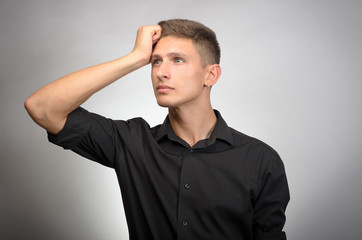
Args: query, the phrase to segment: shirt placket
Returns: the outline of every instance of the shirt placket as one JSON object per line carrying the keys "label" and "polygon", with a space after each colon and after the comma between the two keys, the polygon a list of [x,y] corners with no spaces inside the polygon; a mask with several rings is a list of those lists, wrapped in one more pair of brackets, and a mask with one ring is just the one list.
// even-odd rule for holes
{"label": "shirt placket", "polygon": [[191,195],[193,191],[193,185],[191,177],[192,172],[191,171],[192,168],[190,162],[192,162],[195,153],[195,149],[189,148],[183,155],[181,167],[179,186],[178,212],[177,213],[178,220],[177,237],[178,240],[185,239],[189,239],[190,233],[192,226],[192,215],[190,207],[192,206],[191,198],[192,199]]}

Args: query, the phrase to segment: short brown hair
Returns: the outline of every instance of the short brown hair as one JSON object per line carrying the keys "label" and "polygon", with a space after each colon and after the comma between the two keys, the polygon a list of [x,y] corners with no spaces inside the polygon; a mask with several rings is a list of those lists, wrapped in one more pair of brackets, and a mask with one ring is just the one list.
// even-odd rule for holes
{"label": "short brown hair", "polygon": [[172,20],[161,21],[157,24],[162,27],[162,33],[161,37],[171,36],[191,39],[195,45],[195,47],[200,55],[202,61],[204,65],[213,64],[220,64],[220,49],[219,44],[217,40],[216,35],[211,29],[198,22],[184,19],[170,19]]}

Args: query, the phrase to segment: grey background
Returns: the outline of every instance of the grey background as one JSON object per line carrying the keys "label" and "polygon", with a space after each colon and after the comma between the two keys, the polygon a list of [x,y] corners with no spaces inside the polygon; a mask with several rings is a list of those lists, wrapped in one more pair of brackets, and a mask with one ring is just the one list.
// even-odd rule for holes
{"label": "grey background", "polygon": [[[38,88],[70,72],[119,57],[132,50],[137,28],[141,25],[156,23],[160,20],[179,17],[198,20],[215,30],[222,48],[222,77],[212,90],[213,107],[219,109],[230,126],[265,141],[279,152],[285,163],[292,197],[287,212],[286,230],[289,239],[360,239],[362,234],[361,177],[362,135],[361,92],[362,88],[361,77],[362,62],[361,1],[304,1],[201,1],[187,0],[177,1],[63,0],[0,0],[0,106],[1,110],[0,139],[0,239],[100,239],[104,240],[127,239],[128,235],[119,188],[113,171],[48,143],[45,132],[32,122],[23,107],[24,100]],[[157,106],[151,89],[150,70],[148,66],[133,73],[93,96],[83,107],[115,119],[126,119],[142,115],[152,126],[163,121],[167,111]]]}

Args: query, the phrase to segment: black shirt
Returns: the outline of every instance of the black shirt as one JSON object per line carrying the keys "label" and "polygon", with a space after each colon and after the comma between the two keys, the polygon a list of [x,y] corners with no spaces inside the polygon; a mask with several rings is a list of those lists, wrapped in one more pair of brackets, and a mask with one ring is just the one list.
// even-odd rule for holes
{"label": "black shirt", "polygon": [[121,190],[130,239],[161,240],[183,239],[232,240],[236,239],[247,240],[257,239],[279,240],[286,239],[285,234],[282,230],[285,222],[285,211],[289,198],[288,184],[283,164],[277,153],[270,147],[264,143],[228,127],[219,112],[215,110],[218,121],[209,139],[203,140],[191,147],[174,133],[167,117],[163,124],[151,128],[145,120],[137,118],[126,121],[108,119],[79,108],[70,113],[64,128],[58,136],[48,135],[50,141],[101,164],[115,169]]}

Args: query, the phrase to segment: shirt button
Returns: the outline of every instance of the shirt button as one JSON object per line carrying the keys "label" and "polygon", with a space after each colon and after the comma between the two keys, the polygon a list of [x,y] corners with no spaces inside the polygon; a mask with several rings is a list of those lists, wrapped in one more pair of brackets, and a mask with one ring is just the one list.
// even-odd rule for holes
{"label": "shirt button", "polygon": [[190,188],[190,185],[186,183],[184,186],[187,190],[188,189]]}
{"label": "shirt button", "polygon": [[182,224],[185,228],[186,227],[188,226],[188,222],[187,221],[183,221]]}
{"label": "shirt button", "polygon": [[193,149],[190,149],[188,152],[191,154],[192,152],[193,154]]}

